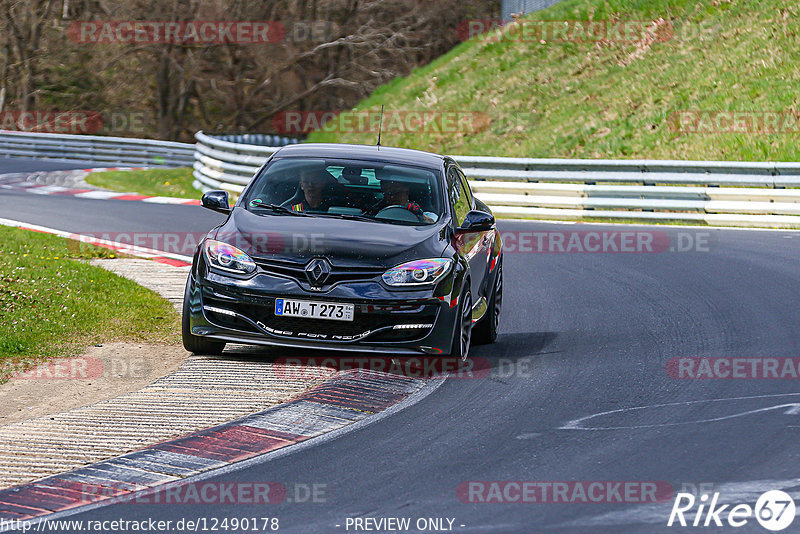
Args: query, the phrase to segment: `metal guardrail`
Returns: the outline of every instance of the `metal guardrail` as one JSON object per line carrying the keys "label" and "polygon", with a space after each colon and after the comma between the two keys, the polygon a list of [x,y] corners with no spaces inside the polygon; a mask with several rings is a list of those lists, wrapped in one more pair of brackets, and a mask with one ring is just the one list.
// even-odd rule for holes
{"label": "metal guardrail", "polygon": [[603,160],[543,159],[455,156],[468,176],[478,179],[490,180],[566,182],[653,185],[657,184],[684,185],[779,187],[800,187],[800,163],[788,162],[784,163],[666,160]]}
{"label": "metal guardrail", "polygon": [[0,156],[45,159],[76,160],[85,161],[104,165],[123,166],[168,167],[191,166],[194,160],[194,145],[183,143],[156,140],[99,136],[23,132],[0,130]]}
{"label": "metal guardrail", "polygon": [[[776,227],[800,227],[800,163],[719,162],[648,160],[585,160],[508,158],[469,156],[454,156],[468,177],[476,196],[488,204],[498,216],[564,220],[628,219],[662,222],[688,222],[718,225]],[[195,186],[201,190],[225,189],[239,194],[263,162],[278,148],[233,143],[198,132],[194,168]]]}
{"label": "metal guardrail", "polygon": [[247,133],[243,134],[207,134],[213,138],[234,143],[272,147],[277,147],[300,143],[299,139],[288,137],[268,134]]}
{"label": "metal guardrail", "polygon": [[[718,225],[777,227],[800,227],[800,163],[724,162],[637,160],[586,160],[507,158],[472,156],[454,156],[464,170],[476,195],[489,205],[498,216],[571,220],[623,219],[671,222],[701,222]],[[296,143],[294,139],[259,134],[209,135],[198,131],[195,145],[154,140],[92,136],[0,131],[0,156],[77,160],[117,166],[193,166],[194,185],[198,190],[223,189],[236,193],[241,192],[261,165],[278,147],[264,145]]]}
{"label": "metal guardrail", "polygon": [[[261,136],[262,144],[250,144],[237,141],[240,139],[244,140],[248,134],[225,136],[212,136],[200,131],[195,134],[196,142],[194,155],[195,159],[193,165],[194,187],[202,191],[213,189],[222,189],[235,193],[241,193],[263,162],[283,145],[298,143],[295,139],[272,136]],[[276,141],[280,142],[280,146],[267,146]]]}

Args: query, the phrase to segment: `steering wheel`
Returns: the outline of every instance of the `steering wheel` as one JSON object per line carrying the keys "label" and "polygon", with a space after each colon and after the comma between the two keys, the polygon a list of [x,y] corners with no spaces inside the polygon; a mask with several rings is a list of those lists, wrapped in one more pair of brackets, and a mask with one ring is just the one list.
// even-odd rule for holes
{"label": "steering wheel", "polygon": [[408,210],[405,206],[399,205],[391,205],[380,210],[374,217],[378,218],[396,220],[410,222],[420,222],[421,218],[414,213]]}

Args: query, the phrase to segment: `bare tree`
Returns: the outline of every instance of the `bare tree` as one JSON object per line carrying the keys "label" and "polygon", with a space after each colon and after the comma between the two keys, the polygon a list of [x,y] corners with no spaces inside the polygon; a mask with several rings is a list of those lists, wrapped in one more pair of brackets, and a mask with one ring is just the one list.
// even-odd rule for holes
{"label": "bare tree", "polygon": [[[455,26],[468,18],[491,18],[499,13],[499,0],[272,0],[268,2],[245,0],[1,0],[0,45],[5,52],[0,67],[0,102],[6,86],[6,103],[24,110],[36,108],[38,96],[59,108],[86,109],[139,109],[155,118],[148,132],[163,139],[189,139],[198,128],[233,131],[270,131],[272,116],[284,110],[347,110],[380,85],[434,59],[459,42]],[[286,36],[269,43],[253,44],[185,41],[77,43],[67,37],[69,24],[91,21],[169,21],[187,23],[194,21],[270,21],[273,29],[284,28]]]}
{"label": "bare tree", "polygon": [[42,56],[40,48],[42,43],[43,28],[50,18],[55,0],[1,0],[0,7],[3,16],[2,29],[6,37],[7,62],[10,54],[11,63],[9,66],[15,80],[17,99],[22,110],[26,111],[34,108],[36,103],[36,94],[38,67],[38,63]]}

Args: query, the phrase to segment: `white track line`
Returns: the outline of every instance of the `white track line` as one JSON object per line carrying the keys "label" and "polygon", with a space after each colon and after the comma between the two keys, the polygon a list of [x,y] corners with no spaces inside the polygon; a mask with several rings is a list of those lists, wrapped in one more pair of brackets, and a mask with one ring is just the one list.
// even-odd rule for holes
{"label": "white track line", "polygon": [[126,193],[113,192],[109,191],[88,191],[90,192],[79,193],[73,196],[79,198],[102,199],[109,199],[113,198],[117,196],[125,195]]}

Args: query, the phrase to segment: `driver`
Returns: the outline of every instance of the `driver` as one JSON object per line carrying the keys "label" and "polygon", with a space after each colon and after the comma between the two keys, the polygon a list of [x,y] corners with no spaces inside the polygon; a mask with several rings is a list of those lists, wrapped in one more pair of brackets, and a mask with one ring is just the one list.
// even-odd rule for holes
{"label": "driver", "polygon": [[390,176],[379,180],[384,199],[374,206],[369,211],[374,214],[377,213],[383,209],[392,206],[396,206],[404,208],[413,213],[423,222],[432,223],[435,221],[424,212],[419,204],[409,199],[410,187],[408,183],[404,181],[394,179]]}
{"label": "driver", "polygon": [[334,184],[324,170],[313,167],[307,167],[299,170],[299,183],[300,191],[294,197],[281,204],[293,211],[300,212],[310,211],[327,212],[330,205],[331,198],[328,189]]}

